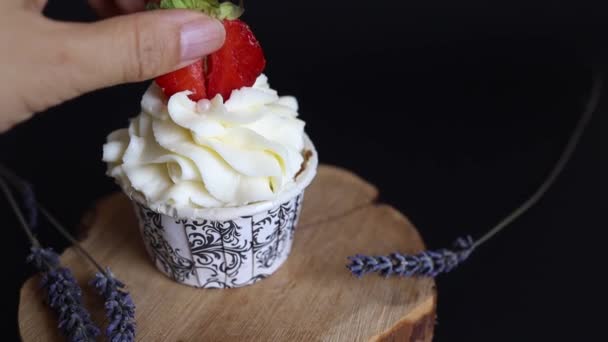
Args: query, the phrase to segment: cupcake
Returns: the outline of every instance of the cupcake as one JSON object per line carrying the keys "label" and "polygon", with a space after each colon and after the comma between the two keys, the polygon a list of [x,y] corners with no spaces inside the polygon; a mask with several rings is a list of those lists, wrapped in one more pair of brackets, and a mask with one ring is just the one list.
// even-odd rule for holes
{"label": "cupcake", "polygon": [[131,121],[128,129],[120,129],[110,134],[103,148],[103,161],[107,163],[109,176],[114,178],[133,203],[146,249],[156,267],[167,276],[180,283],[201,288],[235,288],[253,284],[273,274],[285,261],[290,253],[305,190],[315,176],[318,163],[317,151],[304,131],[305,123],[298,118],[298,102],[294,97],[280,96],[268,85],[268,79],[263,73],[265,62],[261,47],[245,23],[229,16],[222,10],[222,19],[227,32],[226,44],[217,52],[190,66],[159,78],[148,88],[141,101],[142,112]]}

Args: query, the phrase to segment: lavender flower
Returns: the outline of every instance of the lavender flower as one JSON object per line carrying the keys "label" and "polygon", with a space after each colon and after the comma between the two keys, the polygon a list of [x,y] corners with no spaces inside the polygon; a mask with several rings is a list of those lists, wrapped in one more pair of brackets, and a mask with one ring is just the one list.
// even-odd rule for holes
{"label": "lavender flower", "polygon": [[[33,264],[42,274],[42,285],[47,291],[49,305],[56,311],[59,317],[59,328],[70,341],[93,341],[100,334],[99,330],[92,322],[89,314],[81,302],[81,290],[69,269],[60,266],[59,256],[50,248],[44,250],[31,228],[38,224],[38,217],[39,211],[60,234],[74,244],[75,248],[99,270],[93,283],[105,300],[105,307],[110,323],[107,329],[107,334],[111,342],[129,342],[134,340],[135,332],[135,306],[128,292],[123,290],[125,285],[114,277],[110,270],[104,271],[97,261],[90,255],[58,220],[47,210],[37,202],[32,186],[0,164],[0,190],[7,198],[11,207],[15,213],[24,232],[32,244],[31,253],[27,258],[27,262]],[[22,207],[28,211],[27,220],[5,180],[5,177],[22,196]]]}
{"label": "lavender flower", "polygon": [[108,267],[105,272],[101,272],[97,273],[95,278],[91,283],[105,299],[106,315],[110,321],[106,331],[106,335],[111,342],[130,342],[134,341],[135,335],[135,305],[129,293],[124,290],[125,285],[117,279],[116,279]]}
{"label": "lavender flower", "polygon": [[69,269],[59,266],[59,256],[50,249],[44,249],[37,247],[33,247],[32,252],[27,259],[30,262],[43,273],[41,285],[47,292],[47,298],[49,306],[55,310],[58,315],[59,323],[58,327],[67,338],[68,341],[75,342],[79,342],[94,341],[99,334],[99,330],[93,323],[88,312],[82,303],[81,296],[81,290]]}
{"label": "lavender flower", "polygon": [[43,249],[38,247],[31,247],[31,254],[27,257],[26,261],[31,264],[33,264],[35,268],[42,272],[47,272],[55,268],[59,267],[59,256],[50,248]]}
{"label": "lavender flower", "polygon": [[367,274],[376,272],[386,277],[393,275],[411,277],[416,276],[435,277],[443,273],[448,273],[467,259],[474,249],[474,241],[470,236],[465,238],[460,238],[456,241],[452,250],[444,249],[433,251],[424,251],[415,255],[407,255],[399,253],[394,253],[389,256],[371,256],[357,255],[348,259],[352,262],[347,267],[353,274],[359,278]]}

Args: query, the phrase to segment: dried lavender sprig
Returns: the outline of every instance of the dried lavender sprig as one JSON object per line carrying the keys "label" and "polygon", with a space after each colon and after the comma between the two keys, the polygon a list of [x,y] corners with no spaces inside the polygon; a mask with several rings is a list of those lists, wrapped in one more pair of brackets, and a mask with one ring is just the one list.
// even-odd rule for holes
{"label": "dried lavender sprig", "polygon": [[417,255],[404,255],[396,252],[390,256],[384,256],[376,257],[360,255],[348,258],[352,262],[347,266],[355,276],[360,277],[368,273],[378,272],[386,276],[394,274],[406,276],[422,276],[435,277],[439,274],[449,272],[467,259],[474,250],[494,237],[535,205],[547,192],[563,171],[570,160],[583,134],[599,104],[603,85],[603,73],[595,73],[592,90],[584,111],[574,131],[556,164],[540,187],[521,205],[475,242],[471,237],[457,239],[454,250],[443,249],[436,251],[425,251]]}
{"label": "dried lavender sprig", "polygon": [[53,269],[60,267],[60,260],[58,255],[54,252],[52,248],[31,247],[30,252],[26,259],[26,262],[33,265],[36,269],[42,272],[47,272]]}
{"label": "dried lavender sprig", "polygon": [[451,271],[468,258],[474,249],[474,242],[471,236],[464,238],[459,238],[455,243],[453,249],[444,249],[433,251],[424,251],[415,255],[410,255],[402,254],[397,252],[387,256],[372,256],[358,255],[348,258],[351,262],[347,267],[355,276],[360,277],[370,273],[378,273],[386,277],[393,276],[401,276],[414,277],[418,276],[429,277],[435,277],[443,273],[447,273]]}
{"label": "dried lavender sprig", "polygon": [[104,270],[99,264],[59,222],[44,207],[40,206],[41,213],[56,229],[61,234],[76,247],[77,250],[88,259],[91,263],[95,265],[98,271],[91,283],[104,298],[105,303],[106,315],[110,321],[109,325],[106,329],[106,335],[111,342],[129,342],[134,341],[135,335],[135,305],[129,293],[124,290],[125,286],[121,281],[116,278],[109,268]]}
{"label": "dried lavender sprig", "polygon": [[82,303],[82,293],[80,288],[69,269],[60,266],[59,261],[59,256],[51,249],[45,249],[38,247],[32,247],[31,253],[26,260],[31,263],[42,273],[42,279],[41,286],[46,289],[48,305],[57,312],[59,322],[58,327],[69,341],[76,342],[94,341],[100,333],[99,329],[95,326],[91,319],[90,315]]}
{"label": "dried lavender sprig", "polygon": [[124,290],[125,285],[117,279],[114,276],[109,268],[104,272],[97,273],[95,278],[91,283],[105,299],[106,315],[110,322],[106,330],[106,335],[111,342],[132,342],[135,338],[135,331],[136,327],[135,320],[135,305],[129,293]]}
{"label": "dried lavender sprig", "polygon": [[0,176],[0,187],[17,217],[20,225],[28,237],[32,245],[31,253],[26,260],[34,265],[42,274],[42,287],[46,289],[48,304],[57,313],[59,322],[58,327],[70,342],[79,342],[94,341],[99,334],[99,330],[93,323],[88,312],[81,302],[81,290],[69,269],[60,266],[59,257],[52,249],[43,249],[40,243],[31,231],[7,183]]}
{"label": "dried lavender sprig", "polygon": [[[109,269],[105,270],[100,265],[80,244],[58,220],[44,207],[40,204],[37,204],[42,214],[61,235],[73,244],[77,251],[91,262],[99,271],[91,282],[98,290],[98,291],[104,298],[105,302],[106,314],[110,320],[110,323],[106,330],[106,334],[111,342],[129,342],[134,340],[135,334],[135,305],[129,293],[124,290],[125,285],[117,279]],[[20,180],[22,184],[27,184],[27,182]]]}

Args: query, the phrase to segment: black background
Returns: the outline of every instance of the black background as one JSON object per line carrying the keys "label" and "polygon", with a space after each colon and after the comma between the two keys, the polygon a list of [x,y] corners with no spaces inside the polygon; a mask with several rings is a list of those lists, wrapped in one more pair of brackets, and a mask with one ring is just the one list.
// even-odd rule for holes
{"label": "black background", "polygon": [[[605,13],[597,7],[573,1],[516,2],[512,1],[323,1],[249,1],[246,18],[263,44],[269,63],[266,72],[274,89],[298,97],[307,129],[320,152],[322,161],[347,168],[380,187],[382,200],[395,206],[414,222],[430,247],[444,247],[457,237],[468,233],[478,237],[521,202],[538,186],[555,162],[582,111],[591,86],[593,66],[603,67]],[[569,167],[543,201],[509,229],[483,247],[458,271],[438,279],[440,301],[436,336],[438,341],[588,340],[595,329],[590,311],[598,297],[591,289],[597,278],[596,254],[590,245],[607,225],[601,213],[607,210],[600,175],[606,154],[599,137],[607,106],[604,98]],[[133,84],[102,90],[61,105],[0,136],[0,160],[34,183],[39,197],[68,225],[76,227],[83,213],[100,196],[118,190],[105,175],[100,152],[107,133],[127,124],[127,118],[136,115],[145,84]],[[3,293],[4,308],[11,318],[4,321],[9,336],[17,336],[16,315],[19,287],[31,270],[23,264],[28,245],[3,201],[0,221],[8,234],[3,243],[7,289]],[[56,1],[51,1],[46,14],[55,18],[83,21],[94,17],[83,1]],[[59,250],[67,245],[48,231],[41,230],[41,237]]]}

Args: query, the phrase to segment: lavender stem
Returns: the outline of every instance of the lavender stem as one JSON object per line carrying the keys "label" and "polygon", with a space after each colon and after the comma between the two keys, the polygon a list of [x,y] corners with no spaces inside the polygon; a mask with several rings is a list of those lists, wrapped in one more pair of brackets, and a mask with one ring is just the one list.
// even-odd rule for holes
{"label": "lavender stem", "polygon": [[11,207],[15,213],[22,228],[25,233],[33,246],[39,248],[41,246],[38,240],[30,230],[26,222],[25,218],[14,197],[10,190],[9,186],[1,176],[0,179],[0,186]]}
{"label": "lavender stem", "polygon": [[[100,272],[105,273],[105,271],[85,249],[81,247],[79,242],[72,236],[66,228],[62,226],[59,222],[41,203],[37,202],[34,197],[33,201],[33,205],[38,207],[42,213],[61,235],[74,245],[78,251],[80,253],[92,263]],[[21,188],[30,189],[27,182],[16,175],[6,167],[0,164],[0,174],[2,175],[12,182],[15,186],[20,185]],[[28,227],[25,218],[20,210],[17,210],[18,206],[7,184],[4,181],[2,185],[4,192],[20,220],[22,227]],[[31,232],[29,228],[26,228],[25,231],[35,247],[40,247],[39,243]],[[34,208],[35,211],[38,208]]]}
{"label": "lavender stem", "polygon": [[590,121],[599,103],[603,82],[602,77],[597,77],[594,82],[590,97],[584,112],[567,144],[556,165],[547,178],[531,197],[509,215],[501,221],[491,230],[475,242],[474,247],[478,247],[489,240],[521,216],[538,202],[546,193],[563,171],[570,160],[579,142],[581,137]]}
{"label": "lavender stem", "polygon": [[38,223],[38,213],[36,205],[36,200],[32,185],[27,182],[16,175],[9,169],[0,163],[0,176],[5,177],[7,182],[11,185],[15,187],[21,194],[23,198],[23,207],[27,214],[27,220],[28,226],[31,231],[35,231],[36,227]]}
{"label": "lavender stem", "polygon": [[60,234],[70,242],[71,242],[76,249],[80,253],[92,263],[100,272],[105,274],[105,270],[80,244],[69,232],[65,227],[63,227],[53,215],[51,215],[49,211],[39,203],[38,205],[41,212]]}

